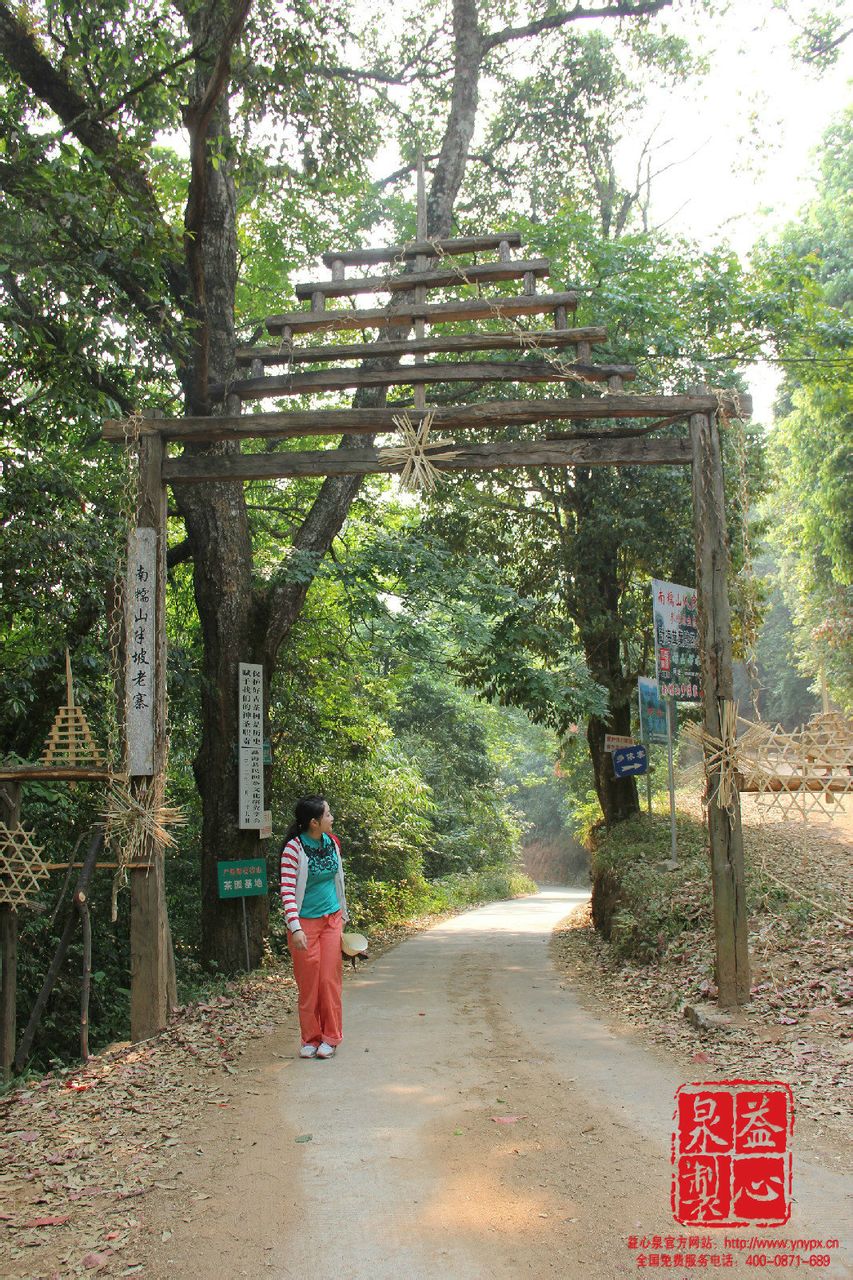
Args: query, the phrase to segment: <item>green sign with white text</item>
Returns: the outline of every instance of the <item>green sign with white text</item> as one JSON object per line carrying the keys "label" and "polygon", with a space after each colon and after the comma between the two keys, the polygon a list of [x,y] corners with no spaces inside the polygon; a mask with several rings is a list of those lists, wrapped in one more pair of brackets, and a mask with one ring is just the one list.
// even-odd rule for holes
{"label": "green sign with white text", "polygon": [[267,892],[267,869],[265,860],[261,859],[243,860],[218,861],[218,893],[220,899],[259,896]]}

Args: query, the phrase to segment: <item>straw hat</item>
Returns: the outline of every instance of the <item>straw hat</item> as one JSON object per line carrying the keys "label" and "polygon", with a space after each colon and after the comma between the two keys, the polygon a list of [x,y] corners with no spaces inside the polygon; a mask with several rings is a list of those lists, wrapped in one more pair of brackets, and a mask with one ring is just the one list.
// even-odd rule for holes
{"label": "straw hat", "polygon": [[349,957],[353,957],[361,955],[367,952],[369,944],[367,938],[359,933],[347,932],[342,935],[341,942],[342,952]]}

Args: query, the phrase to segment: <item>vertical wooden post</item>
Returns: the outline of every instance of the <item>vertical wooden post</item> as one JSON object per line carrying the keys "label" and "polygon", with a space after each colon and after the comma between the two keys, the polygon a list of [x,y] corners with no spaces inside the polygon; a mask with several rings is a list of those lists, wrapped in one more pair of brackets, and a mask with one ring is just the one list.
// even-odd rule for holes
{"label": "vertical wooden post", "polygon": [[[5,1081],[10,1077],[15,1054],[18,927],[18,914],[11,905],[3,904],[0,908],[0,963],[2,967],[0,974],[0,1070]],[[21,784],[7,781],[0,789],[0,817],[9,828],[15,827],[20,822],[20,800]]]}
{"label": "vertical wooden post", "polygon": [[[418,241],[426,241],[428,234],[427,207],[425,181],[425,169],[422,151],[418,153],[416,175],[417,211],[416,234]],[[422,382],[414,386],[414,407],[419,410],[426,410],[426,386]],[[431,260],[424,255],[417,255],[415,262],[415,271],[419,273],[427,271]],[[425,323],[423,319],[416,319],[414,327],[415,339],[422,339],[425,335]],[[414,301],[419,304],[426,300],[427,292],[425,286],[417,286],[414,291]],[[416,352],[415,365],[424,364],[424,355]]]}
{"label": "vertical wooden post", "polygon": [[[705,732],[721,739],[721,702],[733,699],[731,615],[727,583],[728,560],[721,441],[715,414],[691,415],[692,477],[700,644]],[[750,986],[742,827],[738,791],[734,793],[731,816],[716,799],[717,772],[709,772],[706,782],[707,811],[712,875],[718,999],[723,1008],[748,1003]],[[691,393],[703,393],[703,388],[691,388]]]}
{"label": "vertical wooden post", "polygon": [[[168,1015],[171,954],[171,946],[166,907],[163,851],[152,844],[144,850],[143,861],[148,865],[130,870],[131,1039],[136,1041],[148,1038],[166,1026]],[[157,551],[154,593],[156,639],[154,655],[154,739],[152,776],[131,778],[132,790],[153,787],[161,795],[165,786],[166,728],[166,651],[165,626],[166,546],[166,495],[162,477],[163,442],[159,435],[141,435],[139,443],[139,477],[136,526],[155,530]]]}

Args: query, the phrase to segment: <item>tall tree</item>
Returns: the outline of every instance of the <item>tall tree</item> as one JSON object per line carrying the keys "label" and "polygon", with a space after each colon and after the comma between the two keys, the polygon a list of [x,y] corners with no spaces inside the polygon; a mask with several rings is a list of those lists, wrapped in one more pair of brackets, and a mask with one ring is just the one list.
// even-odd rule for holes
{"label": "tall tree", "polygon": [[[643,102],[637,54],[598,31],[584,34],[560,31],[527,75],[510,78],[489,124],[484,149],[490,163],[471,172],[463,198],[505,216],[507,209],[525,209],[524,226],[534,250],[550,256],[556,277],[581,292],[578,323],[607,325],[609,340],[602,358],[641,366],[637,387],[657,391],[663,382],[673,390],[701,380],[720,381],[712,361],[730,346],[736,327],[741,274],[735,257],[726,251],[698,255],[695,247],[644,229],[644,203],[651,171],[647,146],[639,145],[636,177],[630,186],[619,182],[614,155],[616,146],[635,125]],[[605,707],[579,695],[567,720],[585,716],[597,795],[608,826],[639,810],[635,780],[614,778],[605,735],[630,733],[637,675],[648,669],[650,620],[649,577],[694,581],[690,480],[684,473],[643,470],[576,469],[567,475],[531,471],[522,478],[492,474],[472,484],[457,480],[438,499],[433,531],[459,551],[470,542],[489,550],[518,594],[537,600],[536,627],[548,616],[561,622],[562,644],[550,633],[552,664],[563,662],[563,646],[572,640],[584,655],[591,680],[606,696]],[[533,711],[530,687],[521,681],[499,690],[494,671],[532,635],[531,619],[517,615],[511,632],[501,623],[489,637],[490,662],[480,652],[463,664],[468,677],[489,693],[498,692]],[[682,40],[646,38],[639,46],[644,64],[675,82],[690,72],[691,57]],[[457,504],[466,514],[448,518]]]}
{"label": "tall tree", "polygon": [[778,581],[794,621],[794,640],[800,667],[818,689],[822,672],[832,696],[848,710],[853,706],[853,527],[850,499],[853,405],[849,367],[853,328],[851,235],[853,231],[853,111],[849,111],[828,129],[821,146],[819,194],[777,241],[762,247],[756,257],[756,317],[783,372],[770,450],[780,484],[767,509],[772,536],[780,562]]}

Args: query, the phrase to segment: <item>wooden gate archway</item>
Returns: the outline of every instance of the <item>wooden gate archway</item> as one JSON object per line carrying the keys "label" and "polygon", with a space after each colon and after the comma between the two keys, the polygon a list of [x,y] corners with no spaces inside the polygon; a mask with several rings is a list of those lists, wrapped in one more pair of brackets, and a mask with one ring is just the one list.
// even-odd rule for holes
{"label": "wooden gate archway", "polygon": [[[265,324],[278,343],[238,350],[238,361],[251,375],[210,393],[224,401],[224,414],[214,417],[146,418],[139,429],[138,527],[154,530],[157,552],[154,752],[151,767],[155,783],[163,781],[165,733],[165,636],[166,486],[215,481],[401,472],[413,450],[440,472],[532,467],[691,466],[705,734],[719,741],[723,736],[722,706],[733,697],[732,652],[719,414],[745,416],[750,410],[749,398],[697,388],[685,395],[644,395],[624,390],[636,374],[632,367],[595,363],[591,349],[607,337],[604,328],[569,326],[578,299],[574,292],[537,293],[537,282],[550,275],[547,259],[513,259],[522,239],[517,232],[429,241],[420,222],[418,241],[407,245],[324,254],[332,279],[296,286],[297,298],[308,300],[310,308],[269,317]],[[747,1002],[749,983],[742,833],[737,792],[727,812],[717,796],[719,763],[709,762],[706,780],[719,998],[724,1007]],[[400,385],[414,388],[414,407],[404,410],[409,448],[365,447],[303,451],[167,456],[166,443],[201,444],[230,441],[392,433],[401,425],[401,407],[299,410],[241,415],[244,401],[333,390]],[[167,1010],[167,934],[162,851],[149,847],[142,856],[154,871],[131,870],[131,1018],[133,1039],[143,1038],[165,1025]],[[462,381],[482,384],[529,383],[571,384],[581,395],[529,400],[498,399],[426,408],[426,387]],[[456,442],[445,433],[455,429],[489,431],[541,422],[570,424],[570,430],[548,431],[539,439]],[[501,322],[550,313],[553,328],[442,333],[446,323]],[[522,292],[499,297],[468,296],[441,302],[427,300],[434,290],[521,280]],[[299,346],[295,337],[367,330],[380,331],[376,340]],[[391,301],[383,307],[328,309],[327,300],[387,292]],[[519,359],[475,360],[458,358],[494,351],[519,352]],[[106,422],[104,438],[124,442],[127,423]],[[384,274],[347,277],[347,268],[384,267]],[[684,434],[658,434],[676,422],[689,424]],[[571,427],[603,421],[630,424],[596,429]],[[452,362],[425,361],[434,352],[454,355]],[[572,359],[553,358],[554,352],[571,351]]]}

